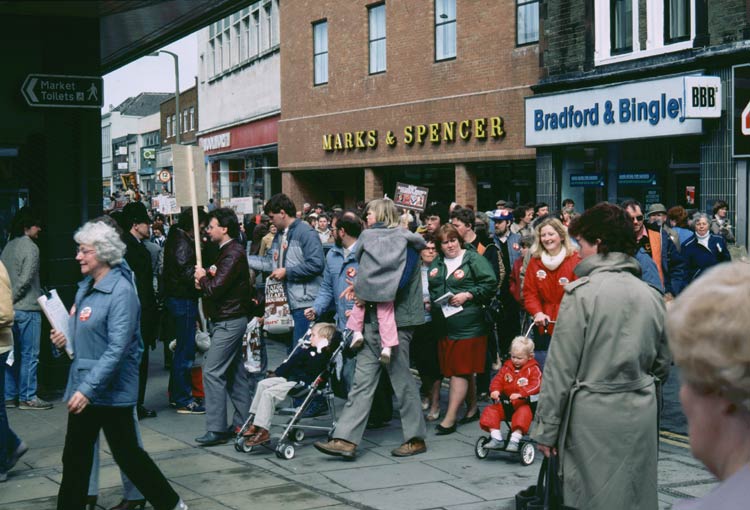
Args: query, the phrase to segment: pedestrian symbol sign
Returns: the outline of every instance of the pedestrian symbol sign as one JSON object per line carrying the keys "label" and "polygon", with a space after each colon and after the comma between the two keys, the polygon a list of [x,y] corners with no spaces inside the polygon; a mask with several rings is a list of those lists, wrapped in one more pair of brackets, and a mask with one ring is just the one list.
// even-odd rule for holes
{"label": "pedestrian symbol sign", "polygon": [[86,76],[53,75],[41,74],[29,74],[22,86],[22,93],[29,106],[38,107],[92,108],[101,108],[103,101],[103,82],[102,77]]}

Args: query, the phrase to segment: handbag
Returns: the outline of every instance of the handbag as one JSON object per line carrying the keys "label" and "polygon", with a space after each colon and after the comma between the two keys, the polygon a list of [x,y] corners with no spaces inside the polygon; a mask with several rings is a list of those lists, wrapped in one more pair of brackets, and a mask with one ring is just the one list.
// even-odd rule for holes
{"label": "handbag", "polygon": [[558,472],[558,455],[550,455],[550,457],[545,457],[542,463],[536,484],[525,489],[516,494],[515,499],[515,506],[516,510],[576,510],[574,507],[566,506],[563,501],[563,495],[562,482],[559,477]]}

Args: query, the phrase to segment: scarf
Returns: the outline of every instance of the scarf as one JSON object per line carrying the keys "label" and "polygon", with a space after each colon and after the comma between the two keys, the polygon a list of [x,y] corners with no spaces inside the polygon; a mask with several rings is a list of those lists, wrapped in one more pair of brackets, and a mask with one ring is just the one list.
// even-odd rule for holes
{"label": "scarf", "polygon": [[550,255],[544,250],[541,256],[541,260],[543,264],[548,270],[553,271],[557,269],[565,259],[567,254],[566,250],[564,246],[562,246],[560,252],[555,256]]}
{"label": "scarf", "polygon": [[700,244],[707,248],[709,248],[708,243],[709,243],[710,231],[703,236],[700,236],[696,231],[696,237],[699,243]]}

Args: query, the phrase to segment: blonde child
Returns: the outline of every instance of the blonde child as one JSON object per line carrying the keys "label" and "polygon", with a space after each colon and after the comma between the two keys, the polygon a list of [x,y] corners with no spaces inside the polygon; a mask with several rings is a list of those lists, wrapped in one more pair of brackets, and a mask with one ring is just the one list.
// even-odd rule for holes
{"label": "blonde child", "polygon": [[295,387],[299,381],[309,385],[324,369],[336,347],[333,340],[336,329],[334,324],[326,323],[316,323],[311,329],[310,344],[301,346],[274,371],[269,376],[258,383],[250,409],[250,414],[254,415],[253,424],[245,433],[247,446],[255,446],[270,441],[269,429],[277,403],[285,399],[291,389]]}
{"label": "blonde child", "polygon": [[[354,282],[354,291],[357,298],[365,302],[376,303],[378,326],[381,342],[380,362],[388,365],[392,355],[392,349],[399,344],[394,312],[394,302],[397,291],[406,284],[419,262],[419,253],[426,244],[421,236],[399,227],[399,214],[393,202],[387,198],[374,200],[368,204],[366,212],[366,221],[368,228],[360,235],[355,246],[355,255],[359,263],[358,273]],[[352,309],[346,327],[353,332],[351,346],[356,349],[364,343],[363,331],[365,312],[364,307],[356,305]]]}
{"label": "blonde child", "polygon": [[[510,351],[510,359],[505,362],[490,384],[490,397],[496,402],[503,396],[507,397],[514,409],[511,421],[511,429],[512,433],[506,451],[518,451],[521,438],[528,433],[532,418],[530,403],[531,397],[538,395],[540,390],[542,373],[537,362],[534,358],[534,341],[521,335],[512,340]],[[491,440],[484,446],[488,448],[500,448],[503,443],[501,424],[505,417],[505,413],[501,403],[496,403],[485,408],[482,413],[479,426],[490,434]]]}

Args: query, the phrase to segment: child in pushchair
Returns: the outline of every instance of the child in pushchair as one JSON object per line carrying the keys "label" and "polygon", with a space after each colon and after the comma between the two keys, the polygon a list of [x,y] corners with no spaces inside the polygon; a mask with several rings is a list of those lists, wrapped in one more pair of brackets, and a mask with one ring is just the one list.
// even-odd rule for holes
{"label": "child in pushchair", "polygon": [[[265,379],[259,381],[249,412],[250,416],[247,422],[242,428],[237,441],[243,440],[244,451],[250,451],[254,446],[267,445],[270,441],[270,427],[276,406],[290,394],[304,391],[312,394],[324,380],[323,376],[329,369],[329,364],[334,356],[339,352],[340,337],[334,324],[326,323],[315,323],[309,331],[309,339],[303,339],[282,364]],[[280,441],[282,443],[292,425],[303,412],[305,404],[311,399],[307,398],[295,415]]]}
{"label": "child in pushchair", "polygon": [[[489,438],[481,438],[477,445],[477,452],[479,456],[480,445],[484,454],[488,450],[503,450],[509,452],[518,452],[522,438],[528,433],[533,417],[533,411],[541,386],[542,373],[534,357],[534,341],[524,336],[518,336],[511,342],[510,359],[505,362],[490,384],[490,396],[496,403],[485,408],[480,419],[480,427],[491,434]],[[504,442],[501,430],[501,422],[510,420],[510,439]]]}

